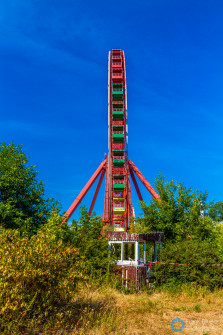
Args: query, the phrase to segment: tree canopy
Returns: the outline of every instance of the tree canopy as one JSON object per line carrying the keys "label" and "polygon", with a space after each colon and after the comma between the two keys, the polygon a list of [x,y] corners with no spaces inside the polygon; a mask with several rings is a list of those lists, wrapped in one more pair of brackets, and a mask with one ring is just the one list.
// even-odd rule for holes
{"label": "tree canopy", "polygon": [[220,201],[216,203],[212,203],[209,210],[209,215],[214,221],[219,222],[223,221],[223,201]]}
{"label": "tree canopy", "polygon": [[13,141],[9,144],[2,142],[0,144],[0,223],[3,227],[8,228],[18,229],[21,231],[25,231],[31,234],[36,232],[40,226],[46,223],[52,211],[59,210],[59,203],[52,199],[44,199],[44,184],[36,178],[38,174],[33,165],[28,165],[29,161],[29,157],[23,151],[21,145],[16,145]]}
{"label": "tree canopy", "polygon": [[165,235],[165,241],[172,240],[181,240],[187,238],[194,237],[202,239],[207,239],[212,237],[214,224],[212,220],[203,213],[208,209],[207,198],[207,193],[194,190],[190,188],[187,189],[182,182],[177,183],[173,181],[165,182],[163,176],[159,175],[156,179],[156,183],[155,186],[160,196],[161,201],[152,200],[150,204],[141,203],[141,206],[144,211],[144,217],[138,218],[138,222],[135,229],[141,232],[164,231]]}

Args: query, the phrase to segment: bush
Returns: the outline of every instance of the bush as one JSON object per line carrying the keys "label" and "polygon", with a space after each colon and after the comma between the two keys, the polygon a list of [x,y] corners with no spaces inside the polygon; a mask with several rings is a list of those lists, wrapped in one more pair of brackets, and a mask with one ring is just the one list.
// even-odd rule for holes
{"label": "bush", "polygon": [[165,265],[161,264],[155,266],[156,286],[165,286],[171,288],[175,286],[180,286],[183,284],[189,283],[198,284],[212,289],[223,286],[223,267],[209,267],[199,266],[199,264],[215,264],[222,263],[222,259],[219,258],[216,248],[210,242],[189,239],[179,242],[167,244],[161,253],[160,257],[162,262],[178,263],[183,264],[188,264],[188,266]]}
{"label": "bush", "polygon": [[105,232],[103,229],[104,225],[100,216],[93,215],[89,216],[88,212],[83,206],[80,211],[80,217],[77,223],[74,219],[70,229],[69,239],[73,245],[79,249],[81,255],[85,256],[87,261],[86,265],[88,268],[89,275],[91,272],[98,273],[100,276],[107,273],[108,267],[112,267],[112,257],[109,257],[109,252],[108,243]]}
{"label": "bush", "polygon": [[78,283],[85,281],[84,273],[85,269],[84,258],[79,255],[79,251],[69,243],[64,243],[61,237],[64,234],[63,229],[66,231],[66,228],[59,229],[57,220],[53,217],[38,233],[30,238],[26,236],[21,237],[19,230],[7,230],[0,226],[0,307],[0,332],[6,331],[10,333],[11,327],[15,328],[27,317],[44,313],[55,304],[60,304],[64,302],[69,302],[77,288]]}

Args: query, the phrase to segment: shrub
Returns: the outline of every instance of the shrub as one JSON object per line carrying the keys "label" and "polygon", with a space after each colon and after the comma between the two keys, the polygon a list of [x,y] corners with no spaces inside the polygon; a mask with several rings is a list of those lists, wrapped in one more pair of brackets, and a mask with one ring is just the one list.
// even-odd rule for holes
{"label": "shrub", "polygon": [[163,264],[157,265],[155,267],[156,284],[159,286],[164,286],[172,288],[174,286],[180,286],[185,283],[198,284],[202,286],[206,286],[212,289],[223,286],[223,267],[211,267],[199,266],[199,264],[213,264],[222,263],[222,261],[219,257],[216,248],[209,242],[189,239],[179,242],[167,244],[161,253],[161,261],[173,263],[188,264],[188,266],[162,265]]}
{"label": "shrub", "polygon": [[78,221],[73,220],[70,230],[69,238],[72,244],[79,249],[81,255],[85,256],[86,260],[88,261],[86,265],[88,267],[88,271],[89,275],[92,271],[101,275],[100,276],[107,273],[108,269],[112,267],[112,257],[109,257],[109,252],[108,243],[105,232],[103,229],[104,225],[100,216],[92,215],[90,217],[87,211],[83,206],[80,211],[80,217]]}
{"label": "shrub", "polygon": [[8,331],[12,327],[18,326],[21,320],[36,314],[45,313],[50,306],[56,304],[70,301],[77,288],[78,283],[85,280],[84,274],[85,266],[83,257],[79,256],[79,250],[68,243],[64,243],[60,236],[64,232],[57,226],[58,222],[52,218],[38,233],[30,238],[26,236],[21,237],[19,230],[7,230],[0,226],[0,312],[0,331],[4,332],[7,327]]}

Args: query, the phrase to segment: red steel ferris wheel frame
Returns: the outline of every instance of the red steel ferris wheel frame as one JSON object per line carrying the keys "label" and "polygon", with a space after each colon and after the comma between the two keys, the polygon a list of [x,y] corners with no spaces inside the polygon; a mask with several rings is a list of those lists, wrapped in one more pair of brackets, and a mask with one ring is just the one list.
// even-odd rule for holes
{"label": "red steel ferris wheel frame", "polygon": [[71,216],[98,177],[99,181],[89,210],[89,216],[92,213],[97,196],[103,180],[104,175],[106,175],[105,182],[104,211],[103,222],[107,225],[121,228],[127,231],[129,227],[130,218],[134,216],[134,211],[132,203],[132,198],[130,178],[131,177],[140,201],[143,201],[135,176],[136,175],[155,200],[160,200],[158,193],[153,188],[135,165],[135,164],[128,159],[128,124],[127,101],[126,72],[124,51],[118,49],[114,49],[109,53],[108,66],[108,148],[109,152],[107,157],[100,165],[65,214],[63,222],[67,221]]}

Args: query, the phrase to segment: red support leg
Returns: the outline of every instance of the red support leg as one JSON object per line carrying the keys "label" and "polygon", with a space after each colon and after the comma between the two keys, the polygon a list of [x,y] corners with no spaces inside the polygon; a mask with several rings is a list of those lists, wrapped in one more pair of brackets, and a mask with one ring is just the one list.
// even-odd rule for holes
{"label": "red support leg", "polygon": [[104,207],[104,215],[103,220],[105,224],[106,224],[110,223],[109,210],[109,179],[108,166],[108,162],[107,160],[106,169],[106,173],[105,186],[105,190]]}
{"label": "red support leg", "polygon": [[129,165],[132,170],[133,170],[140,180],[144,185],[149,192],[152,196],[155,199],[161,201],[159,196],[158,194],[149,183],[142,174],[139,170],[134,164],[134,163],[129,160],[128,161]]}
{"label": "red support leg", "polygon": [[[128,224],[129,226],[130,218],[133,217],[133,211],[132,196],[131,190],[130,175],[128,175]],[[127,227],[127,221],[126,219],[125,232],[127,232],[127,229],[130,227]]]}
{"label": "red support leg", "polygon": [[75,200],[67,211],[64,216],[63,222],[62,223],[66,222],[71,216],[82,200],[97,178],[102,171],[106,165],[107,159],[103,161],[85,186]]}
{"label": "red support leg", "polygon": [[140,191],[135,177],[133,172],[131,168],[129,169],[130,171],[131,177],[133,182],[138,196],[140,201],[143,201],[143,199]]}
{"label": "red support leg", "polygon": [[133,208],[132,199],[131,186],[130,179],[130,175],[128,175],[128,195],[129,211],[129,216],[132,217],[133,215]]}
{"label": "red support leg", "polygon": [[103,169],[100,176],[97,187],[96,188],[94,196],[89,210],[89,215],[91,215],[95,204],[95,202],[97,198],[99,190],[100,190],[101,184],[103,180],[105,172],[105,169]]}

